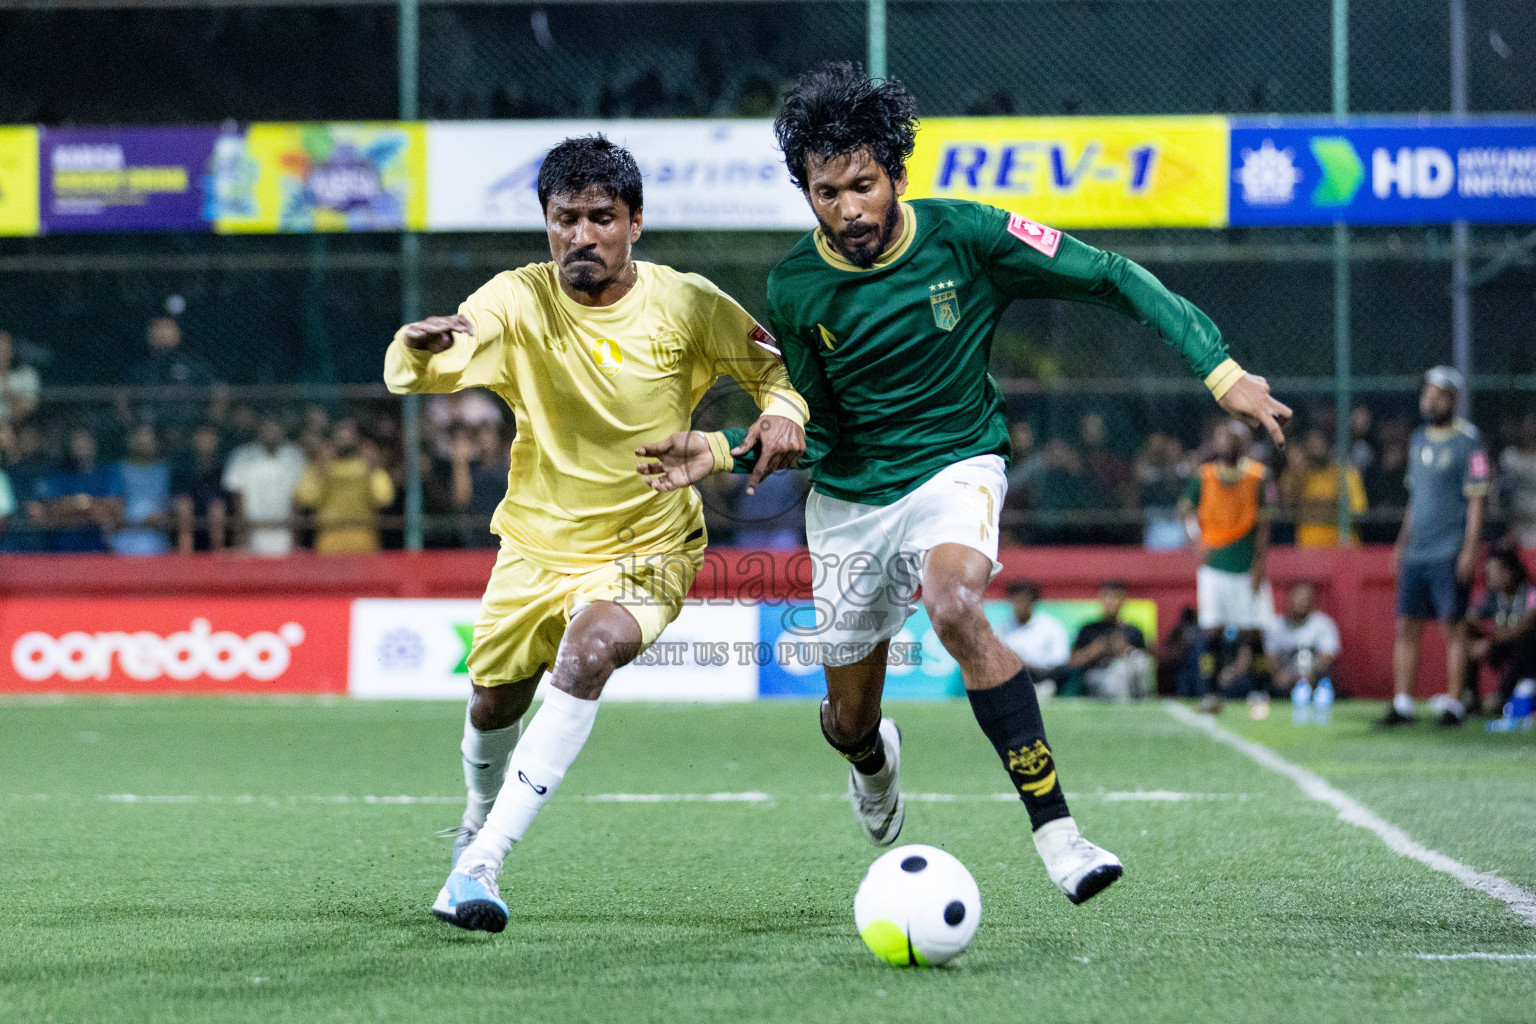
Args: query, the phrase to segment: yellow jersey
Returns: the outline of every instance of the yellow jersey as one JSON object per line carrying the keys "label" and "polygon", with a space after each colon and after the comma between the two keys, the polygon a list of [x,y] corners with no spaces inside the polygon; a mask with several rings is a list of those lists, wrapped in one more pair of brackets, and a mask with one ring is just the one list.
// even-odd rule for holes
{"label": "yellow jersey", "polygon": [[675,552],[703,524],[702,503],[694,487],[656,493],[636,471],[636,448],[690,428],[692,409],[721,375],[730,375],[753,397],[761,410],[805,425],[807,407],[790,384],[771,337],[741,306],[704,277],[637,260],[637,282],[611,306],[589,307],[577,303],[560,288],[554,263],[532,264],[496,275],[458,308],[476,326],[474,335],[454,333],[452,347],[438,354],[406,348],[398,332],[385,357],[385,382],[392,393],[449,393],[478,385],[496,392],[512,409],[517,420],[506,493],[493,518],[492,528],[535,564],[554,571],[584,572],[620,558]]}

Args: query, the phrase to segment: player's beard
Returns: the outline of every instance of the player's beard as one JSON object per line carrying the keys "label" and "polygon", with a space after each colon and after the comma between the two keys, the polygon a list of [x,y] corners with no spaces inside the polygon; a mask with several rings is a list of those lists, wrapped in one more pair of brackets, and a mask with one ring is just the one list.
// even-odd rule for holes
{"label": "player's beard", "polygon": [[562,264],[562,276],[569,287],[573,290],[589,294],[597,294],[607,287],[616,275],[606,275],[607,268],[601,257],[593,250],[587,249],[568,254]]}
{"label": "player's beard", "polygon": [[849,246],[844,240],[843,236],[832,231],[822,224],[823,233],[832,241],[834,246],[845,259],[857,266],[866,269],[872,267],[886,250],[895,234],[901,220],[899,201],[893,197],[879,229],[872,240],[856,247]]}

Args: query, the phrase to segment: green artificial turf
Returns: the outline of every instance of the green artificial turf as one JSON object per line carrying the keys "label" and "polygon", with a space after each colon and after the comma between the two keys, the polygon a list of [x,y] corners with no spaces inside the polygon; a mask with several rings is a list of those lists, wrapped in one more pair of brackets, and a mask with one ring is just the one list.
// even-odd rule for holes
{"label": "green artificial turf", "polygon": [[[1086,906],[1072,908],[1044,878],[1019,804],[985,799],[1007,783],[964,703],[890,705],[904,730],[903,789],[960,798],[911,802],[902,841],[944,846],[970,867],[985,908],[974,944],[946,970],[893,970],[866,952],[853,929],[852,894],[876,852],[859,836],[841,794],[847,769],[821,742],[813,703],[604,706],[589,746],[501,876],[512,919],[503,935],[466,934],[436,922],[427,911],[447,869],[447,844],[430,834],[458,821],[460,707],[447,704],[145,699],[0,702],[0,1021],[206,1021],[679,1022],[688,1021],[1395,1022],[1536,1021],[1536,961],[1423,961],[1412,953],[1536,952],[1536,932],[1500,902],[1400,856],[1282,778],[1150,705],[1122,708],[1057,701],[1046,712],[1061,774],[1084,832],[1125,859],[1126,878]],[[1333,726],[1298,730],[1283,715],[1252,724],[1234,707],[1221,722],[1319,774],[1431,848],[1536,889],[1536,735],[1368,731],[1374,705],[1340,706]],[[598,803],[593,794],[768,793],[769,802]],[[1198,794],[1202,799],[1158,802],[1115,798],[1136,789]],[[448,802],[362,801],[404,795]]]}

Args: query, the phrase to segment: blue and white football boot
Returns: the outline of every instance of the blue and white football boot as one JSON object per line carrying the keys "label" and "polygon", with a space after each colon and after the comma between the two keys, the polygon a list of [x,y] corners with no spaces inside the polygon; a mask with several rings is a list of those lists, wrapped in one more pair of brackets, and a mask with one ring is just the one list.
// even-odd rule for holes
{"label": "blue and white football boot", "polygon": [[472,864],[461,870],[456,866],[448,877],[433,906],[433,914],[440,920],[467,930],[478,930],[496,933],[503,931],[508,921],[508,907],[499,895],[496,870],[487,864]]}

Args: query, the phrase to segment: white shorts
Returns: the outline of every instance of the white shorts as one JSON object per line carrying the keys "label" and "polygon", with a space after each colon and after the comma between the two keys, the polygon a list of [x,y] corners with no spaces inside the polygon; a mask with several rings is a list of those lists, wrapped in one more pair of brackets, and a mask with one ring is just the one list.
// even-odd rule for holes
{"label": "white shorts", "polygon": [[1232,626],[1241,629],[1265,629],[1274,616],[1274,604],[1270,584],[1266,579],[1255,595],[1250,574],[1229,572],[1203,565],[1197,569],[1197,589],[1198,623],[1203,630]]}
{"label": "white shorts", "polygon": [[915,608],[926,554],[941,543],[963,544],[987,555],[992,561],[991,577],[1000,572],[998,526],[1006,485],[1005,465],[998,455],[982,455],[953,464],[890,505],[871,505],[846,501],[812,490],[806,501],[806,529],[814,573],[815,635],[803,639],[821,644],[820,661],[833,666],[851,664],[867,656],[873,646],[896,635]]}

